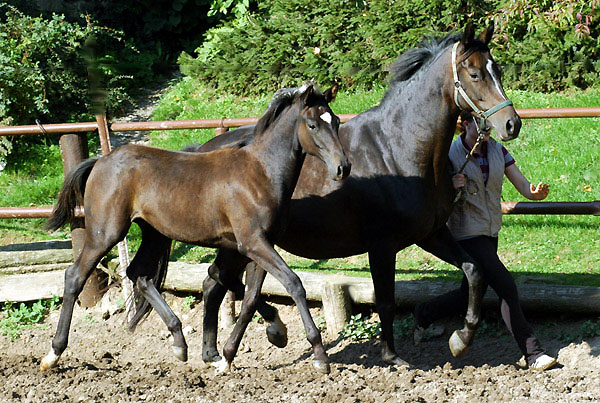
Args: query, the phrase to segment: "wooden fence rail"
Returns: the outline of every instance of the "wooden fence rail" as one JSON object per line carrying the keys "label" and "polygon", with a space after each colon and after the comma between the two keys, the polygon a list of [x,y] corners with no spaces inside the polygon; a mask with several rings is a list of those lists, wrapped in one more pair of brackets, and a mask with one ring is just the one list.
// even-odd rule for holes
{"label": "wooden fence rail", "polygon": [[[199,129],[215,128],[217,136],[230,128],[253,124],[259,120],[256,116],[248,118],[230,118],[195,120],[134,122],[118,122],[105,124],[109,131],[115,132],[134,131]],[[600,215],[600,201],[590,202],[547,202],[543,203],[535,202],[502,202],[503,214],[587,214]],[[106,122],[105,117],[97,117],[97,122],[70,123],[0,127],[0,136],[34,135],[47,134],[82,133],[95,131]],[[518,114],[524,119],[600,117],[600,107],[578,107],[576,108],[555,108],[517,109]],[[52,207],[41,206],[39,207],[0,207],[0,219],[31,218],[44,218],[50,216]],[[60,144],[64,162],[69,166],[87,156],[78,150],[74,154],[73,146]],[[356,116],[356,114],[340,114],[340,121],[346,122]],[[74,138],[72,134],[67,134],[70,138]],[[101,139],[107,138],[106,133]],[[75,156],[65,157],[70,154]],[[79,212],[79,217],[84,213]]]}

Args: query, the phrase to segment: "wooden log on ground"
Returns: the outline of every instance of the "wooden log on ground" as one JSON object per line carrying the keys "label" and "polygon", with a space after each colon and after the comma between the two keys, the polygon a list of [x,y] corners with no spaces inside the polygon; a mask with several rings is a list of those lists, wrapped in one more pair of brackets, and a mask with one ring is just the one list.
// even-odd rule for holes
{"label": "wooden log on ground", "polygon": [[41,299],[47,299],[52,298],[55,294],[62,297],[64,285],[64,270],[58,270],[60,271],[41,272],[13,275],[6,275],[0,276],[0,302],[12,301],[17,302],[35,301]]}
{"label": "wooden log on ground", "polygon": [[[519,284],[518,288],[522,306],[525,310],[552,312],[600,314],[600,287],[552,285],[546,284]],[[306,290],[307,300],[321,301],[322,284],[330,279],[337,281],[342,278],[351,301],[355,304],[363,304],[374,305],[375,301],[373,284],[371,278],[362,278],[339,275],[331,275],[308,272],[296,271]],[[410,308],[418,303],[456,288],[459,284],[451,282],[410,281],[395,281],[395,297],[397,306],[403,308]],[[178,291],[197,292],[202,291],[202,283],[207,274],[209,264],[199,265],[192,265],[171,261],[165,282],[165,288]],[[288,296],[283,286],[271,276],[267,275],[262,291],[263,295]],[[498,299],[493,290],[489,289],[483,301],[486,306],[498,306]]]}
{"label": "wooden log on ground", "polygon": [[14,244],[0,247],[0,268],[26,266],[30,266],[38,264],[45,264],[66,263],[73,262],[73,255],[71,247],[71,241],[46,241],[22,244]]}

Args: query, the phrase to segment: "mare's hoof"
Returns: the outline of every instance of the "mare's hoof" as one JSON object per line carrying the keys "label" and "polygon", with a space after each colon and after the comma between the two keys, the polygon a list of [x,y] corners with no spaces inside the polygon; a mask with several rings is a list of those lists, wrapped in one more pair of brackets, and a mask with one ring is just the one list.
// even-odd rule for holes
{"label": "mare's hoof", "polygon": [[46,371],[50,369],[55,367],[60,357],[60,355],[56,355],[52,349],[43,359],[40,365],[40,366],[41,371]]}
{"label": "mare's hoof", "polygon": [[188,353],[187,348],[184,347],[172,346],[173,352],[176,358],[180,360],[181,361],[186,362],[188,359]]}
{"label": "mare's hoof", "polygon": [[401,357],[396,356],[392,361],[390,364],[400,368],[411,368],[411,364],[407,362],[400,358]]}
{"label": "mare's hoof", "polygon": [[314,360],[313,363],[314,366],[317,371],[323,374],[329,374],[331,371],[330,365],[328,362],[319,360]]}
{"label": "mare's hoof", "polygon": [[468,350],[469,345],[465,344],[459,335],[458,331],[454,331],[449,340],[449,347],[451,352],[454,357],[458,358],[463,356]]}
{"label": "mare's hoof", "polygon": [[271,329],[271,327],[267,327],[266,332],[268,339],[269,342],[277,347],[281,348],[286,347],[286,346],[288,342],[287,333],[287,329],[284,328],[286,331],[283,333],[278,330]]}
{"label": "mare's hoof", "polygon": [[221,358],[221,360],[213,362],[211,365],[215,367],[216,369],[217,374],[223,374],[231,372],[233,368],[233,364],[227,361],[225,358]]}

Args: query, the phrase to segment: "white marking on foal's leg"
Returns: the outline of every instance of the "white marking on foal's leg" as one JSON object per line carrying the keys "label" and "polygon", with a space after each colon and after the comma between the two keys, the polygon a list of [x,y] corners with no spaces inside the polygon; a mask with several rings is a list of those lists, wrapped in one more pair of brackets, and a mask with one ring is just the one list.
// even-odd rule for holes
{"label": "white marking on foal's leg", "polygon": [[230,362],[229,364],[226,359],[222,357],[221,360],[212,363],[211,365],[215,367],[216,369],[217,374],[222,374],[230,372],[233,366]]}
{"label": "white marking on foal's leg", "polygon": [[329,124],[331,124],[332,120],[332,117],[330,113],[328,112],[326,112],[321,115],[320,116],[321,119]]}
{"label": "white marking on foal's leg", "polygon": [[52,348],[49,353],[44,357],[40,365],[41,371],[45,371],[54,367],[55,367],[60,357],[60,355],[55,354],[54,350]]}

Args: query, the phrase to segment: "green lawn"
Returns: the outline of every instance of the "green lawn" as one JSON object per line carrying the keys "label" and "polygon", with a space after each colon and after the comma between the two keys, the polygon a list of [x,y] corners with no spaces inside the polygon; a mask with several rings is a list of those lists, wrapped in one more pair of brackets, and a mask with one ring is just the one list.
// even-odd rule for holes
{"label": "green lawn", "polygon": [[[539,281],[565,284],[600,285],[600,218],[592,216],[504,216],[504,227],[500,234],[500,257],[520,281]],[[544,181],[550,184],[551,191],[547,201],[591,201],[599,199],[600,181],[600,118],[581,118],[577,119],[525,119],[519,138],[505,144],[526,176],[533,182]],[[7,167],[0,175],[0,186],[6,190],[0,193],[0,205],[22,206],[51,204],[59,189],[63,177],[58,147],[39,146],[16,151]],[[220,94],[190,79],[185,78],[164,94],[153,116],[153,120],[190,119],[260,116],[267,106],[273,94],[268,94],[255,98],[243,98]],[[415,247],[410,247],[397,254],[397,279],[455,280],[460,278],[460,271]],[[600,88],[586,91],[574,91],[551,95],[517,91],[507,91],[517,108],[588,106],[600,106]],[[305,270],[342,270],[353,275],[369,276],[366,255],[319,261],[307,260],[281,252],[292,267]],[[1,243],[5,244],[22,240],[43,239],[68,236],[66,230],[52,235],[43,232],[43,220],[0,220]],[[378,103],[385,91],[384,87],[372,91],[340,92],[332,107],[336,113],[358,113]],[[178,150],[186,145],[206,141],[214,136],[214,129],[208,130],[169,131],[151,133],[152,145]],[[214,250],[175,243],[173,257],[181,260],[210,262],[214,257]],[[505,201],[525,201],[507,181],[503,197]],[[130,246],[134,251],[139,243],[139,231],[135,228],[130,231]]]}

